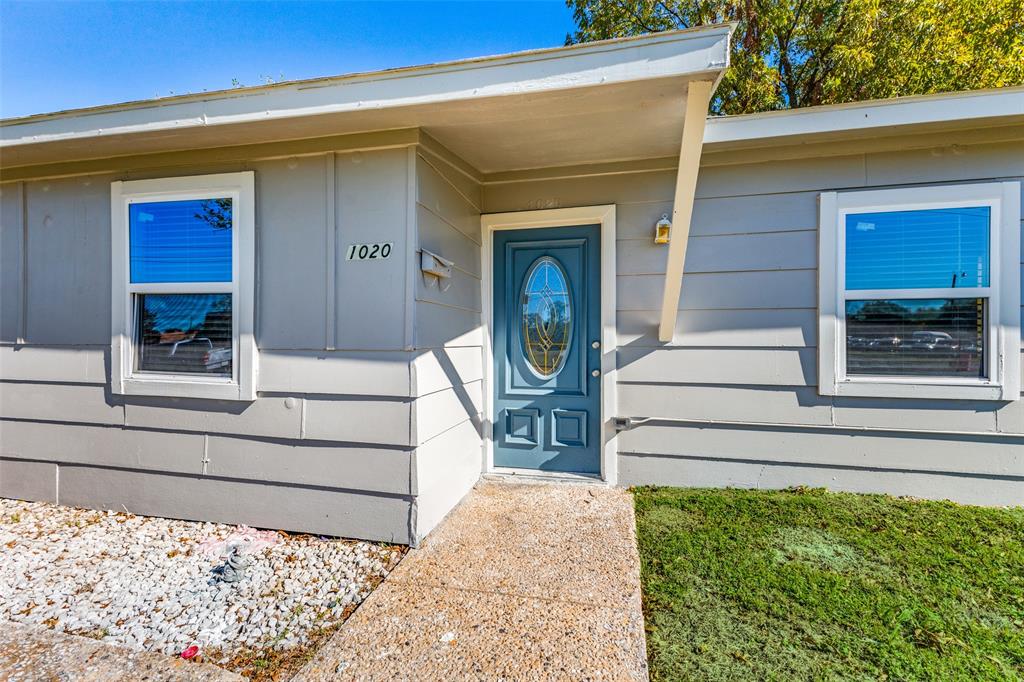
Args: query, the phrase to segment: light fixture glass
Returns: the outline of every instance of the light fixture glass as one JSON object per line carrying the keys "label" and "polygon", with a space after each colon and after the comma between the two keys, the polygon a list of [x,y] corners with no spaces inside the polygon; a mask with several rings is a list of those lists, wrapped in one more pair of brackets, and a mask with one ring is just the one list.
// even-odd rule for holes
{"label": "light fixture glass", "polygon": [[670,240],[671,222],[667,213],[662,215],[660,220],[656,224],[654,242],[656,244],[667,244]]}

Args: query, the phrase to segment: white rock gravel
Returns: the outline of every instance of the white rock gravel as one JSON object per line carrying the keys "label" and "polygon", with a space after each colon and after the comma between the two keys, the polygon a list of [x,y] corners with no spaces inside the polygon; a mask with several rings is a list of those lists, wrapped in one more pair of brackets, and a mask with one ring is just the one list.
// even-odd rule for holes
{"label": "white rock gravel", "polygon": [[402,556],[402,549],[363,542],[281,534],[278,544],[246,556],[251,564],[242,580],[232,584],[212,581],[212,569],[224,562],[198,551],[201,541],[226,538],[238,528],[228,525],[164,519],[0,499],[0,619],[48,626],[59,631],[96,637],[111,643],[174,655],[196,643],[202,650],[215,649],[228,656],[241,648],[289,648],[305,643],[314,630],[342,621],[347,607],[361,602]]}

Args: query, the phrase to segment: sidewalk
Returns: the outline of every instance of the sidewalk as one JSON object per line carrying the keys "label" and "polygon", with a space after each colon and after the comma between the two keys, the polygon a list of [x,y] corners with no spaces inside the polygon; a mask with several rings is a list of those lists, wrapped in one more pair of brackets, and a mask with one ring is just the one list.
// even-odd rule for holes
{"label": "sidewalk", "polygon": [[482,482],[418,550],[413,550],[295,679],[314,681],[344,679],[374,680],[549,679],[602,680],[647,680],[646,660],[632,497],[627,491],[605,487],[547,484],[541,485]]}

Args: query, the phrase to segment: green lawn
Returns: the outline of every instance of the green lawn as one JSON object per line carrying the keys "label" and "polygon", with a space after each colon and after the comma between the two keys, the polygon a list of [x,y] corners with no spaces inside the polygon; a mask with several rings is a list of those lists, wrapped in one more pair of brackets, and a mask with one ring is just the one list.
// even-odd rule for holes
{"label": "green lawn", "polygon": [[770,679],[1007,680],[1024,679],[1024,509],[992,509],[814,490],[761,491],[642,488],[635,491],[649,660],[652,680],[709,680]]}

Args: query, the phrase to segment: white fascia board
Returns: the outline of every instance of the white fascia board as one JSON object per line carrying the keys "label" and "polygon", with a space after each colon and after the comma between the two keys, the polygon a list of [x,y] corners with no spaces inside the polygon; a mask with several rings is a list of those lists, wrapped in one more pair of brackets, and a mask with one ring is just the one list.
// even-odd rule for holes
{"label": "white fascia board", "polygon": [[1024,119],[1024,86],[990,90],[919,96],[795,109],[768,113],[708,118],[704,140],[705,145],[743,146],[777,138],[838,134],[866,134],[887,128],[949,124],[968,124],[985,119]]}
{"label": "white fascia board", "polygon": [[651,79],[707,74],[716,79],[727,66],[731,26],[725,25],[514,54],[256,88],[232,90],[27,117],[0,122],[0,147],[205,126],[234,124],[388,108],[416,106],[451,101],[528,94]]}

